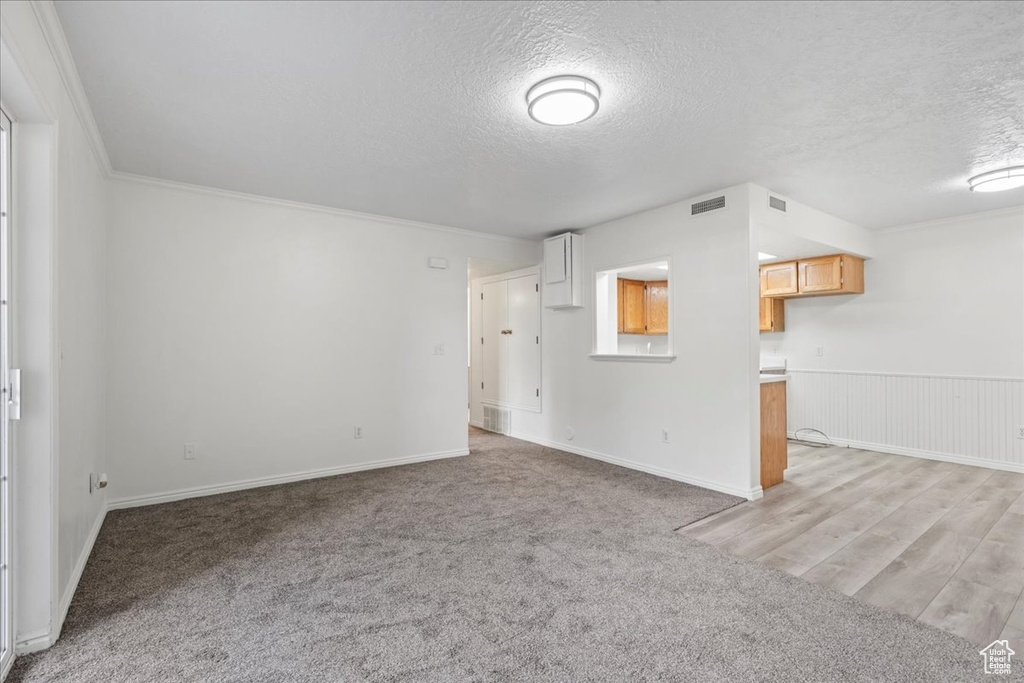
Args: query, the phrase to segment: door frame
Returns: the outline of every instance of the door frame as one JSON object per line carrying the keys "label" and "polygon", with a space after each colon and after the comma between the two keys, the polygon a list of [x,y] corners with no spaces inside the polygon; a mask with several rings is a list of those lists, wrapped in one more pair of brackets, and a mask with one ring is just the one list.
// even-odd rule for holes
{"label": "door frame", "polygon": [[14,541],[12,465],[13,461],[8,399],[9,373],[11,362],[11,269],[13,262],[11,255],[11,229],[13,194],[13,127],[11,118],[0,108],[0,128],[3,132],[5,150],[2,155],[3,181],[0,191],[0,209],[4,212],[0,216],[0,298],[0,384],[3,388],[0,404],[0,503],[3,507],[3,526],[0,530],[0,595],[3,608],[0,613],[0,679],[5,678],[13,663],[15,639],[13,563],[12,552]]}
{"label": "door frame", "polygon": [[[540,343],[539,376],[540,394],[537,406],[523,406],[505,402],[483,401],[479,393],[480,374],[482,370],[479,353],[480,320],[479,295],[482,285],[523,277],[534,276],[538,277],[538,287],[543,285],[541,265],[537,265],[497,274],[469,280],[470,296],[470,347],[468,355],[470,362],[470,411],[472,416],[474,403],[508,409],[536,413],[543,413],[543,342]],[[544,309],[541,301],[539,301],[537,327],[539,336],[543,339],[543,315]],[[472,422],[476,427],[481,425]],[[544,294],[538,291],[538,295]]]}

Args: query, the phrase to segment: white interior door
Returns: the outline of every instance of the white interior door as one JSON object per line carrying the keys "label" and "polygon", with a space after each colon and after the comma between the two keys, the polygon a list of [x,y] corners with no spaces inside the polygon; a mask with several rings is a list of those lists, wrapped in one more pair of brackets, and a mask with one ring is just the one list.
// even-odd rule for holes
{"label": "white interior door", "polygon": [[9,413],[8,409],[10,350],[9,340],[10,278],[10,253],[11,141],[11,123],[8,117],[0,110],[0,384],[4,389],[0,403],[0,614],[0,677],[5,676],[13,660],[13,614],[11,558],[12,536],[11,453],[9,437]]}
{"label": "white interior door", "polygon": [[539,280],[537,274],[507,280],[508,320],[507,329],[512,332],[506,336],[508,346],[507,401],[512,406],[540,409],[540,303]]}
{"label": "white interior door", "polygon": [[504,403],[507,399],[508,335],[503,333],[507,328],[507,281],[499,281],[482,285],[482,332],[483,342],[481,351],[482,367],[482,401],[495,403]]}

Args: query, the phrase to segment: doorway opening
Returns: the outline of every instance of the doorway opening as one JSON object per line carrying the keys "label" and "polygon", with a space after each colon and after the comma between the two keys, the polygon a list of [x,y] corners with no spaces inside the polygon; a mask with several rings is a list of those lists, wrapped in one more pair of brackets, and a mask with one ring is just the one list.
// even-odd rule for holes
{"label": "doorway opening", "polygon": [[471,258],[468,265],[468,328],[469,342],[468,367],[469,425],[505,434],[511,434],[513,416],[516,411],[540,412],[542,396],[541,387],[541,299],[539,266],[524,267],[514,264]]}

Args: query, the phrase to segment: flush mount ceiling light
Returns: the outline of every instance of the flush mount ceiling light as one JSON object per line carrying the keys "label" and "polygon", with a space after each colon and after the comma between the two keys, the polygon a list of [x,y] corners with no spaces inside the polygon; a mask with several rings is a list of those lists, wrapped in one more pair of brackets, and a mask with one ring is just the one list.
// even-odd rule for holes
{"label": "flush mount ceiling light", "polygon": [[539,82],[531,88],[527,94],[528,112],[531,118],[542,124],[557,126],[579,123],[592,117],[599,109],[600,90],[596,83],[586,78],[578,76],[556,76]]}
{"label": "flush mount ceiling light", "polygon": [[971,191],[984,192],[994,192],[1018,188],[1024,186],[1024,166],[1016,166],[985,173],[973,177],[968,180]]}

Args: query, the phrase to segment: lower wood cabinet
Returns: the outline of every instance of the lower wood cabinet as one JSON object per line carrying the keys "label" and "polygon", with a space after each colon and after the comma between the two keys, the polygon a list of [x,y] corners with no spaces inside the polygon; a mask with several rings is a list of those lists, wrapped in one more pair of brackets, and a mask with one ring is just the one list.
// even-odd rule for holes
{"label": "lower wood cabinet", "polygon": [[761,473],[760,480],[762,489],[766,489],[782,482],[788,463],[786,381],[777,381],[760,384],[761,442],[760,455]]}
{"label": "lower wood cabinet", "polygon": [[618,278],[618,330],[619,334],[658,335],[668,335],[668,306],[669,294],[668,281],[644,281]]}

